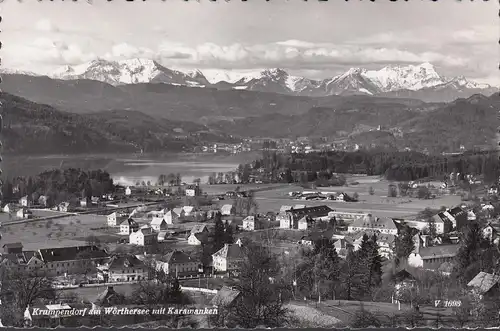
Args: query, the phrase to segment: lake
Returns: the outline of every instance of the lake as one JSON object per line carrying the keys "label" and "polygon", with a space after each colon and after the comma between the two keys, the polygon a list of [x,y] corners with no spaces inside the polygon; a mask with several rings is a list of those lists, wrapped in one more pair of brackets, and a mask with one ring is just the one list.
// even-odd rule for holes
{"label": "lake", "polygon": [[235,170],[239,164],[250,162],[259,157],[260,152],[249,152],[236,154],[219,153],[213,154],[196,154],[192,153],[180,154],[145,155],[84,155],[70,156],[58,155],[36,156],[20,156],[4,155],[1,167],[3,171],[2,178],[9,178],[20,176],[33,176],[43,171],[59,168],[81,168],[86,170],[103,169],[110,173],[117,184],[126,185],[134,185],[138,181],[150,181],[155,184],[161,174],[180,173],[183,182],[190,183],[196,178],[201,178],[202,183],[206,183],[209,175],[215,172],[225,172]]}

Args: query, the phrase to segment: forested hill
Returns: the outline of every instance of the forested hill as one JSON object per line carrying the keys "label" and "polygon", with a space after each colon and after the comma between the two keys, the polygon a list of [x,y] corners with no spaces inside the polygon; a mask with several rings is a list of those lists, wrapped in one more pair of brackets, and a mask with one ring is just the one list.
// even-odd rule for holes
{"label": "forested hill", "polygon": [[3,129],[2,138],[5,152],[13,154],[59,154],[104,153],[108,152],[117,153],[170,151],[181,151],[188,150],[198,143],[200,134],[204,133],[204,139],[224,139],[224,137],[210,132],[202,125],[154,118],[139,112],[120,110],[82,115],[60,111],[50,106],[36,103],[7,93],[0,93],[0,99],[2,103]]}

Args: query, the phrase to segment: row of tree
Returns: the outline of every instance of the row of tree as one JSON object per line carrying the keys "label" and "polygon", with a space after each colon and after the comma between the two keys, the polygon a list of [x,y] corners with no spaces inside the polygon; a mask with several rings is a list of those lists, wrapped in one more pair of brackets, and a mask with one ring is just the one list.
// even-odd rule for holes
{"label": "row of tree", "polygon": [[93,196],[100,196],[117,191],[109,172],[99,169],[100,170],[85,171],[81,169],[71,168],[63,170],[56,169],[45,171],[33,177],[18,177],[5,179],[2,187],[3,201],[12,201],[17,200],[26,195],[34,200],[41,195],[47,196],[49,200],[49,204],[57,204],[64,201],[69,201],[72,199],[85,197],[89,199]]}
{"label": "row of tree", "polygon": [[336,173],[355,173],[371,175],[383,175],[390,180],[401,181],[408,181],[431,177],[443,179],[447,178],[452,172],[459,173],[463,176],[467,174],[483,175],[485,182],[490,183],[497,182],[500,174],[500,167],[496,153],[448,155],[430,155],[414,152],[407,152],[367,150],[362,150],[354,152],[318,152],[303,154],[283,154],[264,150],[262,158],[252,162],[250,169],[271,182],[290,182],[311,181],[319,179],[329,179]]}

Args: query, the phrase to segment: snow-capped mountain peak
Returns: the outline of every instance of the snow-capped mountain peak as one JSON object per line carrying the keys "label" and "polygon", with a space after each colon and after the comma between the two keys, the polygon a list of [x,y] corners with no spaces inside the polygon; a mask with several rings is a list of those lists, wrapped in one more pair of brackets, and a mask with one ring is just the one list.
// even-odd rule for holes
{"label": "snow-capped mountain peak", "polygon": [[409,97],[415,91],[421,91],[425,93],[445,93],[448,99],[455,95],[466,95],[470,93],[490,93],[493,88],[486,84],[475,83],[462,76],[447,78],[439,74],[431,63],[426,62],[421,64],[402,66],[398,65],[388,66],[378,70],[369,70],[362,68],[352,68],[334,77],[321,80],[316,80],[289,74],[285,69],[279,68],[262,69],[253,71],[245,70],[241,71],[213,69],[175,70],[167,68],[152,59],[135,59],[116,61],[98,59],[93,61],[79,65],[62,67],[53,74],[53,78],[68,79],[88,79],[101,81],[114,85],[142,83],[162,83],[195,87],[201,87],[210,86],[222,89],[234,89],[309,96],[320,96],[353,94],[384,95],[404,95]]}
{"label": "snow-capped mountain peak", "polygon": [[429,63],[424,63],[419,65],[397,66],[389,66],[378,70],[364,71],[363,76],[368,79],[382,91],[384,92],[400,90],[417,90],[422,88],[435,86],[445,83],[444,79],[437,73],[433,65]]}

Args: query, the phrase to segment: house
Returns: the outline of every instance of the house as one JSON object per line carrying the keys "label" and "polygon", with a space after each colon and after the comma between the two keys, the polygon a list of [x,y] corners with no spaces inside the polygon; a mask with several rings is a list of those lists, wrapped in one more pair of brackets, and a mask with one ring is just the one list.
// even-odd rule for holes
{"label": "house", "polygon": [[167,230],[168,226],[166,221],[162,218],[156,217],[154,217],[150,224],[152,229],[157,232],[165,230]]}
{"label": "house", "polygon": [[152,228],[148,227],[143,227],[138,230],[129,234],[129,243],[134,245],[143,246],[150,246],[156,244],[158,235],[154,232]]}
{"label": "house", "polygon": [[248,216],[242,221],[242,229],[248,231],[252,231],[256,230],[256,217],[252,215]]}
{"label": "house", "polygon": [[306,230],[312,226],[313,221],[309,216],[305,216],[300,219],[299,218],[298,225],[298,230]]}
{"label": "house", "polygon": [[105,282],[115,282],[132,281],[148,279],[148,269],[144,262],[140,260],[135,256],[130,254],[125,255],[114,255],[110,257],[100,265],[97,266],[97,278]]}
{"label": "house", "polygon": [[49,197],[45,195],[41,195],[38,200],[38,204],[44,207],[47,207],[48,205]]}
{"label": "house", "polygon": [[208,233],[209,231],[206,225],[204,224],[195,224],[191,230],[190,234],[203,233]]}
{"label": "house", "polygon": [[280,213],[282,213],[290,210],[291,208],[292,210],[292,206],[284,205],[283,204],[280,208],[279,214]]}
{"label": "house", "polygon": [[183,206],[182,209],[184,213],[184,216],[191,216],[195,211],[195,210],[194,206]]}
{"label": "house", "polygon": [[191,233],[188,238],[188,244],[191,245],[197,246],[208,243],[208,233],[206,232],[199,232],[197,233]]}
{"label": "house", "polygon": [[499,287],[500,275],[497,275],[484,272],[479,272],[467,285],[471,291],[477,293],[481,297],[485,297],[496,298],[500,294]]}
{"label": "house", "polygon": [[500,225],[489,223],[482,229],[482,233],[484,237],[492,242],[497,243],[500,241]]}
{"label": "house", "polygon": [[106,217],[108,226],[116,226],[120,224],[118,223],[117,222],[117,217],[118,215],[115,211],[107,216]]}
{"label": "house", "polygon": [[[170,225],[176,224],[181,216],[175,212],[175,208],[174,210],[171,210],[166,213],[165,214],[163,218],[166,222],[169,226]],[[178,211],[183,213],[182,211]]]}
{"label": "house", "polygon": [[488,194],[491,195],[497,195],[498,193],[498,188],[494,186],[491,186],[488,190]]}
{"label": "house", "polygon": [[185,253],[178,250],[174,250],[161,259],[163,272],[168,275],[183,276],[197,275],[200,271],[201,263],[200,261],[195,260]]}
{"label": "house", "polygon": [[92,196],[94,197],[91,197],[90,201],[92,205],[98,205],[100,201],[100,198],[98,197]]}
{"label": "house", "polygon": [[318,240],[325,239],[331,240],[333,235],[333,231],[327,231],[321,232],[315,231],[317,232],[312,232],[307,235],[302,237],[300,241],[301,244],[307,246],[314,246],[314,245]]}
{"label": "house", "polygon": [[95,308],[108,307],[120,305],[124,304],[125,300],[125,296],[123,294],[119,293],[118,293],[114,290],[113,286],[108,286],[103,292],[99,293],[92,303],[92,308],[95,309]]}
{"label": "house", "polygon": [[31,201],[27,195],[20,198],[19,203],[22,207],[29,207],[31,203]]}
{"label": "house", "polygon": [[185,190],[185,195],[188,196],[192,197],[199,196],[201,192],[199,186],[195,185],[189,185]]}
{"label": "house", "polygon": [[226,204],[222,206],[220,211],[223,216],[229,216],[234,214],[235,213],[235,209],[233,205],[229,204]]}
{"label": "house", "polygon": [[212,255],[213,265],[214,271],[225,272],[237,271],[239,268],[239,263],[243,262],[244,254],[241,246],[237,244],[225,244],[223,248],[216,252]]}
{"label": "house", "polygon": [[132,192],[130,187],[128,185],[125,189],[125,194],[126,196],[130,196]]}
{"label": "house", "polygon": [[61,276],[67,274],[85,274],[90,271],[93,272],[95,266],[103,262],[109,256],[106,251],[91,245],[85,246],[61,247],[55,248],[41,249],[37,251],[39,257],[44,264],[44,271],[48,273],[48,276]]}
{"label": "house", "polygon": [[33,217],[33,213],[29,210],[25,208],[20,208],[16,213],[16,217],[26,219],[32,218]]}
{"label": "house", "polygon": [[3,207],[2,211],[3,209],[3,212],[8,213],[12,212],[13,210],[14,212],[14,209],[12,205],[8,203]]}
{"label": "house", "polygon": [[187,216],[183,208],[181,207],[176,207],[178,208],[174,208],[173,211],[180,217],[178,218],[183,218]]}
{"label": "house", "polygon": [[328,215],[332,210],[331,208],[325,205],[320,206],[313,206],[300,209],[292,209],[285,212],[281,212],[277,215],[276,220],[280,222],[280,228],[285,229],[298,229],[299,220],[306,216],[313,220],[330,220]]}
{"label": "house", "polygon": [[392,275],[392,280],[394,283],[394,292],[392,298],[392,303],[397,303],[401,298],[402,293],[403,295],[403,290],[416,286],[416,277],[410,272],[403,268]]}
{"label": "house", "polygon": [[[452,229],[452,224],[444,214],[441,212],[432,216],[432,221],[435,226],[436,234],[441,234],[450,232]],[[422,219],[417,219],[413,220],[405,220],[406,225],[421,231],[429,228],[430,222],[426,220]]]}
{"label": "house", "polygon": [[370,230],[364,231],[358,233],[354,237],[353,245],[355,250],[360,249],[362,241],[365,234],[370,238],[375,234],[377,238],[377,242],[379,249],[378,251],[381,256],[391,260],[393,254],[393,250],[395,243],[396,235],[389,233],[383,233],[377,230]]}
{"label": "house", "polygon": [[71,211],[71,206],[69,202],[62,202],[57,206],[57,210],[63,212],[67,212]]}
{"label": "house", "polygon": [[354,245],[352,241],[347,237],[343,238],[333,238],[334,242],[334,245],[338,254],[338,256],[345,259],[350,251],[354,251],[355,246]]}
{"label": "house", "polygon": [[120,225],[125,219],[126,221],[126,217],[124,217],[116,212],[110,213],[112,214],[107,215],[107,225],[111,227],[115,227]]}
{"label": "house", "polygon": [[221,308],[229,308],[235,305],[242,297],[241,292],[234,288],[226,286],[223,286],[217,293],[210,302],[210,304],[216,307]]}
{"label": "house", "polygon": [[353,223],[348,226],[348,232],[352,233],[360,231],[379,231],[382,233],[396,235],[398,234],[398,228],[395,223],[393,219],[385,217],[381,218],[374,217],[370,214],[368,214],[361,219],[356,219]]}
{"label": "house", "polygon": [[130,218],[129,218],[121,223],[120,224],[120,231],[119,233],[123,235],[129,235],[133,232],[137,231],[139,228],[139,226],[137,222]]}
{"label": "house", "polygon": [[450,245],[441,245],[429,247],[419,247],[418,252],[412,252],[408,258],[409,265],[414,267],[432,270],[438,270],[443,263],[452,262],[456,256],[458,252],[460,246],[455,244]]}
{"label": "house", "polygon": [[22,253],[23,249],[23,246],[21,242],[18,242],[14,243],[8,243],[3,245],[2,247],[5,254],[18,253]]}
{"label": "house", "polygon": [[367,213],[355,213],[343,212],[333,211],[329,213],[329,218],[334,218],[343,220],[348,221],[353,221],[357,219],[362,219],[368,215]]}
{"label": "house", "polygon": [[0,257],[0,265],[5,267],[13,271],[35,273],[38,271],[43,272],[43,261],[41,260],[37,251],[24,251],[16,250],[15,252],[3,253]]}
{"label": "house", "polygon": [[166,240],[169,236],[169,232],[167,231],[160,231],[159,233],[158,231],[157,240],[158,242],[162,242]]}
{"label": "house", "polygon": [[80,207],[86,207],[88,206],[88,202],[89,202],[87,198],[81,198],[80,201]]}
{"label": "house", "polygon": [[450,215],[447,217],[450,217],[453,224],[453,226],[456,230],[460,230],[463,227],[468,225],[467,214],[467,212],[460,207],[456,207],[446,212]]}

